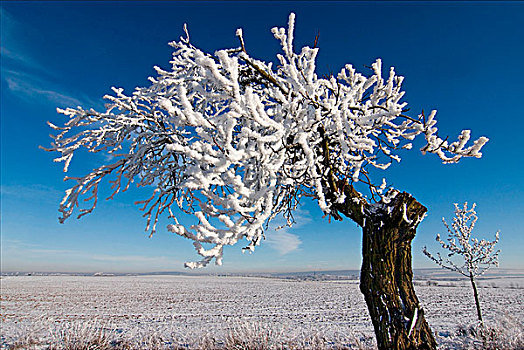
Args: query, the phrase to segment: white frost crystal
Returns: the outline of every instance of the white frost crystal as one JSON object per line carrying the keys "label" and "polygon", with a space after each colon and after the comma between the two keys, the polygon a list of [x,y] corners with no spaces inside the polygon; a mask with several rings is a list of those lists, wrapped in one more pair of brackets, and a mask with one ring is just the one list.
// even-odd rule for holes
{"label": "white frost crystal", "polygon": [[[288,28],[273,28],[272,32],[281,45],[283,53],[278,55],[279,65],[276,69],[269,63],[253,58],[245,50],[242,29],[236,31],[242,47],[208,54],[192,45],[185,26],[186,37],[171,43],[174,48],[171,70],[156,69],[158,76],[150,79],[151,86],[136,89],[129,97],[115,87],[113,96],[104,96],[108,101],[107,110],[102,112],[80,108],[57,110],[71,119],[62,127],[50,126],[57,131],[49,151],[58,151],[66,172],[74,153],[83,147],[92,152],[109,152],[115,162],[99,167],[83,177],[66,177],[76,183],[66,194],[60,206],[61,222],[69,217],[85,194],[92,206],[80,209],[80,216],[90,213],[96,207],[99,184],[103,178],[112,176],[113,195],[128,189],[131,183],[154,189],[151,197],[141,202],[148,229],[153,235],[160,215],[166,212],[176,223],[168,227],[169,231],[196,241],[195,248],[204,260],[186,265],[191,268],[204,266],[214,259],[220,264],[224,247],[247,238],[249,250],[260,244],[267,222],[282,213],[290,224],[301,196],[315,197],[321,209],[328,215],[333,202],[348,200],[343,194],[328,196],[333,179],[350,183],[361,181],[370,185],[381,197],[386,183],[379,187],[370,182],[369,168],[386,169],[393,161],[400,161],[397,150],[411,147],[411,139],[422,134],[428,142],[423,151],[437,154],[445,163],[456,162],[462,157],[481,157],[480,149],[488,140],[482,136],[469,147],[470,131],[463,131],[458,141],[449,144],[438,137],[434,110],[428,117],[411,118],[403,114],[407,103],[401,102],[404,92],[400,89],[403,79],[391,69],[388,77],[382,77],[382,63],[379,58],[372,66],[372,75],[367,77],[359,73],[350,65],[346,65],[336,76],[320,77],[315,74],[317,48],[304,47],[297,51],[293,46],[294,14],[290,14]],[[185,226],[176,221],[173,211],[176,207],[198,219],[194,224]],[[389,195],[383,198],[385,204],[391,199]]]}
{"label": "white frost crystal", "polygon": [[[454,271],[471,278],[482,275],[486,271],[493,265],[498,266],[498,256],[501,250],[495,250],[495,246],[499,240],[499,233],[497,230],[494,241],[479,240],[471,236],[475,225],[478,219],[475,209],[476,205],[475,203],[468,210],[468,205],[466,201],[462,207],[455,203],[455,216],[451,225],[448,225],[444,218],[442,220],[449,233],[447,242],[441,239],[440,235],[436,235],[436,239],[444,249],[448,250],[447,258],[442,258],[439,252],[435,257],[424,246],[423,253],[436,263],[444,268]],[[462,263],[452,260],[456,257],[460,257]]]}

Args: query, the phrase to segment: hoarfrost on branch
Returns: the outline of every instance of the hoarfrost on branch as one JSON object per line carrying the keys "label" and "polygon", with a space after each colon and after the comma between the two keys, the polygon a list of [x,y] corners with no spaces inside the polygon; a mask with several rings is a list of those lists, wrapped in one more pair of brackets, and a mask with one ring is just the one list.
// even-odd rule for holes
{"label": "hoarfrost on branch", "polygon": [[[495,246],[499,240],[499,230],[495,235],[495,240],[491,241],[484,240],[479,240],[471,236],[475,225],[478,219],[475,209],[476,205],[475,202],[468,210],[468,205],[466,201],[462,207],[455,203],[455,216],[450,227],[443,217],[443,222],[448,232],[448,237],[445,241],[441,239],[440,235],[436,235],[436,239],[445,250],[449,251],[444,259],[438,251],[435,257],[424,246],[423,253],[441,267],[457,272],[469,278],[473,278],[481,275],[489,269],[493,265],[498,266],[498,256],[501,250],[495,250]],[[461,263],[454,261],[454,257],[459,257]]]}
{"label": "hoarfrost on branch", "polygon": [[[295,14],[291,13],[287,28],[273,28],[272,32],[281,45],[283,54],[277,55],[279,66],[250,57],[246,49],[241,29],[236,31],[241,47],[206,53],[191,44],[185,27],[186,37],[170,44],[174,50],[171,70],[156,68],[157,75],[148,87],[138,88],[129,96],[120,88],[113,88],[114,95],[104,96],[109,102],[103,112],[77,107],[57,110],[70,118],[62,128],[48,123],[57,133],[49,150],[62,153],[55,161],[64,163],[66,173],[75,151],[84,148],[91,152],[106,152],[114,156],[114,162],[104,165],[81,177],[65,177],[77,183],[69,189],[60,205],[61,223],[71,216],[81,197],[92,204],[80,210],[79,217],[91,213],[96,206],[99,182],[110,175],[113,192],[109,198],[129,188],[133,181],[137,186],[154,188],[151,197],[139,202],[147,220],[147,230],[154,234],[160,214],[167,213],[175,222],[167,227],[169,231],[193,240],[196,250],[204,259],[185,265],[192,268],[205,266],[213,259],[221,265],[223,247],[247,238],[247,249],[252,250],[262,241],[264,230],[271,219],[280,214],[286,218],[289,226],[293,223],[293,213],[303,196],[314,198],[327,216],[333,204],[356,198],[345,198],[337,183],[352,184],[360,181],[368,186],[373,198],[381,198],[387,182],[376,184],[369,175],[372,168],[387,169],[393,161],[400,161],[398,149],[411,149],[413,138],[421,135],[427,141],[421,152],[437,154],[444,163],[455,163],[462,157],[481,157],[480,149],[489,139],[481,137],[469,146],[470,130],[463,130],[457,141],[450,143],[437,135],[435,111],[415,117],[405,115],[407,102],[401,102],[403,77],[396,74],[392,67],[384,77],[380,58],[372,66],[372,74],[366,77],[348,64],[335,76],[320,77],[314,72],[318,48],[303,47],[297,52],[293,45]],[[175,207],[196,217],[199,223],[189,226],[181,225],[175,216]],[[201,243],[212,244],[208,250]]]}

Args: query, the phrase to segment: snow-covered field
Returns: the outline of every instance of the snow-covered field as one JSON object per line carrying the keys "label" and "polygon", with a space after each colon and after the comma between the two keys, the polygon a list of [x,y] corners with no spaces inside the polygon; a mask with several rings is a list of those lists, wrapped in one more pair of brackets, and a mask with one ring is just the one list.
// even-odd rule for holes
{"label": "snow-covered field", "polygon": [[[297,339],[319,334],[331,343],[351,345],[359,341],[364,344],[372,345],[373,331],[363,297],[358,288],[358,281],[351,280],[335,281],[306,281],[248,277],[176,276],[118,276],[114,277],[76,276],[11,276],[1,278],[1,343],[4,348],[30,333],[32,337],[45,339],[51,331],[67,325],[93,322],[115,334],[130,339],[152,334],[189,343],[206,335],[219,339],[226,337],[231,328],[258,327],[276,338]],[[474,324],[476,315],[470,287],[465,283],[454,281],[438,281],[438,286],[418,281],[416,288],[429,323],[439,335],[439,343],[452,348],[457,328]],[[514,279],[510,282],[493,280],[481,284],[479,291],[486,322],[494,325],[506,320],[522,335],[524,320],[524,279]]]}

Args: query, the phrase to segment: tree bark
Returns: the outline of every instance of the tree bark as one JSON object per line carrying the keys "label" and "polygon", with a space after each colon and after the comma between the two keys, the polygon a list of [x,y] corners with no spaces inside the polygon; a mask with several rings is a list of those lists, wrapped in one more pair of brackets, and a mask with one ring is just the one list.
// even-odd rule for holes
{"label": "tree bark", "polygon": [[350,186],[344,189],[346,200],[334,208],[339,213],[349,217],[363,228],[363,244],[362,248],[363,260],[360,281],[360,290],[364,295],[374,328],[379,349],[436,349],[436,342],[417,298],[412,281],[413,276],[412,269],[411,243],[416,233],[416,228],[428,210],[407,193],[399,193],[388,203],[370,204]]}
{"label": "tree bark", "polygon": [[483,322],[480,304],[479,300],[478,293],[475,281],[475,279],[472,273],[470,273],[470,281],[474,292],[475,304],[476,304],[478,320],[479,320],[482,325],[483,323]]}

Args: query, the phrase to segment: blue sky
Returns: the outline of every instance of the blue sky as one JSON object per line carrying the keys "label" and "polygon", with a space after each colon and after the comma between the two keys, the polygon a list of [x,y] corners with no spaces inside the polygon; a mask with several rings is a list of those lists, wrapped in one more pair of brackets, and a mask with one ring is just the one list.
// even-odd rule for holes
{"label": "blue sky", "polygon": [[[167,44],[183,35],[183,24],[187,22],[193,44],[207,51],[238,46],[235,29],[242,27],[247,48],[254,57],[274,61],[279,45],[269,32],[273,26],[285,26],[290,11],[297,13],[295,46],[311,45],[319,32],[318,74],[336,72],[346,63],[351,63],[361,72],[368,73],[367,67],[380,56],[385,67],[394,66],[398,74],[405,76],[405,98],[414,116],[422,110],[437,109],[441,134],[453,138],[464,128],[472,129],[473,137],[485,135],[491,139],[484,149],[482,159],[466,159],[455,165],[442,165],[436,157],[422,155],[417,150],[407,153],[400,164],[387,170],[388,179],[396,188],[409,192],[429,208],[428,216],[421,224],[413,246],[414,268],[434,266],[420,251],[425,244],[436,251],[435,233],[445,233],[440,219],[444,216],[451,221],[454,202],[476,202],[479,219],[475,230],[478,237],[491,239],[498,228],[501,232],[501,268],[524,268],[522,255],[524,218],[523,119],[524,43],[524,3],[459,2],[173,2],[31,2],[1,2],[1,219],[2,271],[100,271],[115,272],[183,270],[183,262],[198,259],[190,241],[166,232],[167,218],[160,222],[158,232],[150,240],[144,231],[145,223],[133,201],[144,198],[144,191],[130,191],[110,201],[102,201],[94,213],[79,220],[72,218],[63,225],[58,223],[58,205],[68,184],[63,181],[62,166],[52,163],[53,155],[37,148],[50,143],[48,121],[60,124],[65,119],[56,113],[56,107],[77,106],[103,108],[102,96],[110,92],[110,86],[123,87],[128,92],[137,86],[147,85],[147,76],[154,75],[153,65],[168,68],[172,49]],[[205,272],[281,271],[352,269],[360,268],[361,231],[351,220],[328,223],[314,203],[308,201],[298,212],[298,225],[293,228],[267,234],[268,239],[252,254],[242,254],[240,245],[226,249],[223,267],[210,267]],[[81,157],[74,159],[69,174],[77,175],[98,165],[104,157]]]}

